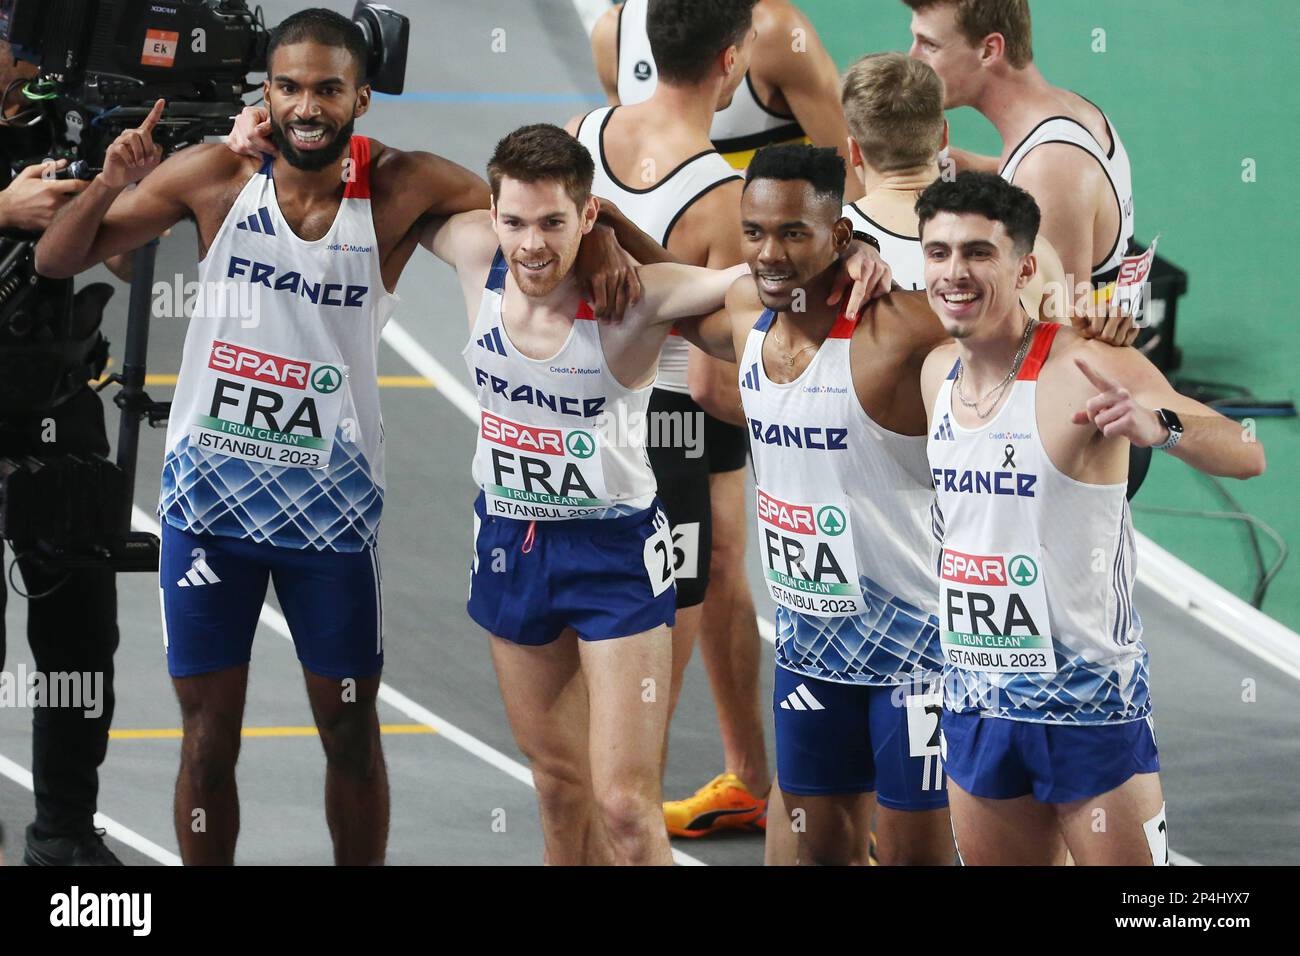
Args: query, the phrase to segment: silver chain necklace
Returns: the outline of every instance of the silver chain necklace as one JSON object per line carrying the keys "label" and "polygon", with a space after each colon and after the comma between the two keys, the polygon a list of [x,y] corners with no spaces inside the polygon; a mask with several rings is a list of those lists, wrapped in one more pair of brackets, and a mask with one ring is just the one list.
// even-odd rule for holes
{"label": "silver chain necklace", "polygon": [[[955,384],[958,398],[962,405],[975,411],[978,418],[982,420],[988,417],[997,405],[1002,393],[1018,372],[1027,353],[1038,320],[1031,318],[1027,324],[1010,369],[1002,381],[991,389],[981,398],[971,401],[965,397],[963,384],[964,364],[959,365]],[[989,406],[987,411],[981,412],[978,405],[987,400],[993,395],[993,402]]]}

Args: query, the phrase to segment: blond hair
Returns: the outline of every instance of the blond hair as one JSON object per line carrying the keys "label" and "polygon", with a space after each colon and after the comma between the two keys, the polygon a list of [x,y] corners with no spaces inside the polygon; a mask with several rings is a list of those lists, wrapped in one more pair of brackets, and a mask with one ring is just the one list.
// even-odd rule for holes
{"label": "blond hair", "polygon": [[854,63],[845,74],[842,91],[842,104],[849,131],[860,147],[865,161],[876,171],[885,172],[916,168],[933,162],[944,141],[943,85],[931,66],[900,53],[889,52],[866,55]]}

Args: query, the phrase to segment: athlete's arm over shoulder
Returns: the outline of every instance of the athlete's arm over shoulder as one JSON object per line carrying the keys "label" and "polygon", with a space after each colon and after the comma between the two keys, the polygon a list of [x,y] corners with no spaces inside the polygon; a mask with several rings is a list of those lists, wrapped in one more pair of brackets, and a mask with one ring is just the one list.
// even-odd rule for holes
{"label": "athlete's arm over shoulder", "polygon": [[426,151],[407,151],[381,145],[381,152],[374,161],[377,178],[392,184],[404,208],[413,210],[421,217],[451,216],[473,210],[486,210],[490,203],[490,191],[486,182],[470,170],[448,159]]}
{"label": "athlete's arm over shoulder", "polygon": [[739,275],[727,290],[723,308],[705,315],[693,316],[679,320],[675,326],[680,335],[712,357],[735,363],[739,358],[735,343],[735,323],[754,308],[751,301],[757,300],[751,275]]}
{"label": "athlete's arm over shoulder", "polygon": [[597,73],[610,105],[619,105],[617,85],[618,45],[619,24],[622,8],[621,2],[607,10],[594,24],[590,38],[590,42]]}
{"label": "athlete's arm over shoulder", "polygon": [[711,313],[722,307],[729,288],[737,278],[749,274],[749,265],[743,264],[720,270],[716,270],[673,263],[657,263],[641,267],[640,275],[645,298],[632,311],[647,326],[674,322],[679,319]]}
{"label": "athlete's arm over shoulder", "polygon": [[462,274],[478,271],[486,272],[499,244],[488,209],[476,209],[451,216],[431,218],[423,225],[419,242],[429,251]]}
{"label": "athlete's arm over shoulder", "polygon": [[1252,431],[1201,403],[1177,392],[1162,374],[1145,356],[1133,348],[1109,346],[1093,340],[1079,341],[1068,354],[1072,361],[1061,365],[1063,373],[1075,376],[1072,392],[1078,391],[1080,410],[1073,412],[1072,421],[1079,426],[1091,422],[1105,437],[1123,437],[1141,448],[1162,444],[1171,434],[1155,412],[1163,407],[1177,414],[1184,429],[1181,440],[1168,451],[1199,471],[1226,477],[1249,478],[1262,474],[1266,467],[1264,448]]}

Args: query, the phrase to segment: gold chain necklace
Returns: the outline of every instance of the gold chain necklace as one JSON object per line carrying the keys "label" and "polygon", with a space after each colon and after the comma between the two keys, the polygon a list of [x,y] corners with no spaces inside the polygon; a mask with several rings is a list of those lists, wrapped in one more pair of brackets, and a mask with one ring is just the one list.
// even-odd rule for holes
{"label": "gold chain necklace", "polygon": [[[959,400],[965,407],[974,409],[978,418],[982,420],[990,415],[1000,399],[1002,393],[1018,372],[1028,351],[1033,331],[1038,323],[1037,319],[1031,318],[1027,324],[1010,369],[1002,381],[991,389],[982,397],[977,397],[973,402],[965,397],[963,383],[964,363],[959,365],[955,386]],[[987,411],[981,412],[978,406],[991,396],[995,396]]]}

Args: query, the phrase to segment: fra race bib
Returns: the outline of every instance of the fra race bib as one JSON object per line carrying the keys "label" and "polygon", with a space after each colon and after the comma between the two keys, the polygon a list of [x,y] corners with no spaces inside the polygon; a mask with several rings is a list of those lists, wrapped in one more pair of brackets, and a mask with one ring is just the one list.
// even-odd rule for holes
{"label": "fra race bib", "polygon": [[557,520],[598,516],[613,505],[607,499],[600,449],[595,428],[561,428],[526,425],[481,409],[481,426],[476,452],[475,471],[480,477],[485,496],[485,507],[489,514],[525,520]]}
{"label": "fra race bib", "polygon": [[835,617],[863,614],[866,609],[859,580],[848,509],[836,503],[792,504],[778,500],[757,489],[758,534],[766,584],[773,601],[793,611],[820,617]]}
{"label": "fra race bib", "polygon": [[970,555],[946,548],[942,552],[940,570],[940,611],[943,621],[941,641],[945,662],[961,669],[980,672],[1053,674],[1058,670],[1048,624],[1047,602],[1039,555],[1017,554]]}
{"label": "fra race bib", "polygon": [[200,393],[208,413],[199,412],[190,429],[190,445],[230,457],[286,467],[323,468],[328,465],[346,391],[346,367],[340,364],[274,355],[232,343],[213,340],[208,364],[202,371]]}

